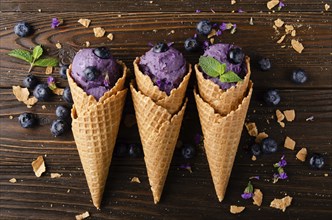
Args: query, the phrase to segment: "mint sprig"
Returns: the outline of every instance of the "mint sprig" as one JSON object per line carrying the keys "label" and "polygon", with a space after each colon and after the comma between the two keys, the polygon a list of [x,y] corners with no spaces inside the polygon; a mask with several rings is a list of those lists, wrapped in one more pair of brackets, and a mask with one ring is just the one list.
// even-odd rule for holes
{"label": "mint sprig", "polygon": [[28,51],[20,49],[16,49],[9,52],[8,55],[25,61],[29,63],[30,65],[28,72],[32,72],[31,71],[34,66],[38,66],[43,67],[53,66],[53,67],[58,65],[58,60],[54,58],[48,58],[40,59],[43,53],[43,49],[42,49],[41,45],[37,45],[33,50],[32,53]]}
{"label": "mint sprig", "polygon": [[242,80],[235,72],[231,71],[229,71],[225,72],[227,68],[226,64],[225,63],[221,63],[217,60],[212,57],[206,56],[201,56],[199,59],[199,64],[203,71],[208,75],[212,77],[218,77],[221,82],[226,82],[228,83],[242,81]]}

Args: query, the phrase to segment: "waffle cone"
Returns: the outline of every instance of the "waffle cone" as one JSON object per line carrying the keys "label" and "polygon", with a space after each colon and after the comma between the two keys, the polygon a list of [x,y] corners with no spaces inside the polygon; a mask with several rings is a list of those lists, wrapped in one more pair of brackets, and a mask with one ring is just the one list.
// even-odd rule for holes
{"label": "waffle cone", "polygon": [[179,134],[183,117],[187,102],[187,98],[178,112],[173,115],[165,108],[155,103],[152,99],[136,89],[132,82],[130,86],[138,127],[144,153],[144,158],[147,170],[147,173],[155,204],[159,202],[170,165]]}
{"label": "waffle cone", "polygon": [[189,64],[188,73],[184,77],[178,88],[172,89],[169,97],[165,92],[160,90],[158,86],[154,85],[150,77],[147,75],[141,72],[138,65],[141,59],[136,58],[133,64],[134,65],[134,69],[137,86],[139,91],[140,91],[145,95],[151,98],[157,105],[161,106],[166,109],[167,109],[170,114],[173,114],[177,112],[182,108],[185,95],[187,87],[192,71],[191,64]]}
{"label": "waffle cone", "polygon": [[[98,102],[92,95],[88,95],[80,86],[78,86],[74,80],[71,75],[71,66],[70,66],[67,71],[67,77],[71,92],[74,104],[75,104],[76,110],[78,114],[79,114],[90,108],[91,105],[94,105],[98,103]],[[119,91],[123,90],[127,74],[127,68],[125,64],[121,61],[117,61],[119,65],[121,65],[123,72],[123,74],[121,78],[119,78],[115,85],[108,91],[99,99],[99,103],[105,100],[109,97],[115,94]]]}
{"label": "waffle cone", "polygon": [[204,145],[213,181],[217,196],[220,202],[224,199],[225,192],[227,187],[237,150],[240,140],[242,131],[252,92],[252,83],[250,80],[248,87],[247,93],[235,110],[230,112],[225,116],[215,112],[214,108],[209,103],[205,102],[195,89],[194,94],[197,106],[204,139]]}
{"label": "waffle cone", "polygon": [[250,67],[250,58],[246,56],[247,73],[243,81],[238,82],[236,85],[225,91],[225,90],[220,89],[220,87],[209,79],[205,79],[202,72],[199,70],[199,66],[197,63],[195,66],[196,75],[198,86],[199,93],[205,102],[207,102],[214,108],[216,112],[220,113],[222,115],[226,115],[233,110],[236,110],[238,106],[241,102],[247,90],[250,79],[251,72]]}

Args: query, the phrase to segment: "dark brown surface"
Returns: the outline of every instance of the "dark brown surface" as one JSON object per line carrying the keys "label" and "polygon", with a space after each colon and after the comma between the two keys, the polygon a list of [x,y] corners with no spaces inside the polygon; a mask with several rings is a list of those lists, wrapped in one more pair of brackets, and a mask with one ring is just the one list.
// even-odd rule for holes
{"label": "dark brown surface", "polygon": [[[137,1],[130,3],[123,1],[71,1],[1,1],[0,44],[0,101],[0,219],[73,219],[76,214],[89,211],[92,219],[251,219],[328,219],[332,214],[331,150],[332,118],[331,11],[323,12],[325,2],[331,5],[331,1],[290,1],[281,12],[269,13],[266,4],[267,0],[241,1],[234,5],[227,1],[152,1]],[[132,70],[132,61],[148,49],[147,43],[165,40],[175,42],[175,47],[183,52],[188,61],[193,64],[197,62],[200,53],[186,53],[182,46],[184,39],[194,34],[196,22],[205,18],[217,22],[232,22],[238,24],[238,30],[233,36],[227,31],[215,41],[239,44],[252,59],[254,91],[247,118],[257,124],[259,131],[264,131],[277,140],[280,146],[278,154],[260,156],[257,161],[253,161],[245,149],[251,139],[244,129],[224,202],[219,203],[216,198],[205,155],[201,150],[192,162],[193,173],[178,168],[185,162],[178,154],[173,159],[160,204],[154,206],[143,159],[117,158],[113,159],[102,205],[102,211],[97,211],[92,205],[89,192],[73,138],[71,134],[55,138],[49,132],[50,123],[55,117],[55,106],[64,103],[60,97],[54,97],[51,102],[39,103],[30,109],[17,101],[12,93],[11,86],[20,85],[23,78],[27,74],[28,64],[6,55],[11,49],[28,48],[41,44],[54,52],[56,41],[80,49],[86,40],[91,42],[91,47],[105,45],[111,47],[114,56],[124,61]],[[282,100],[278,108],[282,110],[296,109],[296,120],[282,128],[271,117],[277,108],[265,106],[261,99],[263,92],[271,87],[279,89]],[[201,130],[192,93],[195,80],[193,76],[188,89],[189,102],[179,139],[186,143],[193,142],[194,135]],[[276,35],[272,26],[277,17],[296,26],[297,34],[295,38],[303,42],[305,49],[301,55],[289,47],[290,38],[287,36],[286,49],[275,43],[281,35]],[[295,154],[302,147],[307,147],[309,152],[318,152],[325,155],[327,165],[321,170],[314,170],[295,159]],[[260,175],[260,181],[254,180],[254,186],[261,189],[264,194],[263,204],[260,208],[240,197],[249,177]],[[286,155],[289,179],[272,185],[271,179],[273,172],[272,163],[277,162],[282,154]],[[26,111],[37,113],[42,120],[42,125],[34,129],[22,129],[17,121],[18,115]],[[26,20],[35,27],[36,33],[30,38],[19,38],[11,31],[18,20]],[[118,138],[120,142],[139,143],[137,127],[128,128],[122,122]],[[309,81],[303,85],[293,85],[289,79],[290,72],[297,67],[305,69],[309,75]],[[273,198],[282,198],[286,194],[293,197],[293,204],[284,212],[268,207]],[[40,178],[35,177],[30,163],[40,155],[45,155],[47,170]],[[270,72],[260,72],[255,65],[258,56],[266,56],[271,59],[273,67]],[[115,35],[111,43],[107,38],[94,38],[92,28],[101,26]],[[283,148],[283,140],[287,135],[297,141],[295,152]],[[233,204],[247,206],[242,214],[231,215],[228,207]],[[64,18],[65,24],[57,29],[50,29],[51,17]],[[134,113],[131,98],[128,96],[123,116]],[[90,18],[93,23],[86,29],[76,22],[80,18]],[[43,80],[47,78],[43,68],[34,68],[33,73]],[[53,73],[63,87],[68,84],[57,74],[58,68]],[[50,172],[64,174],[60,179],[50,179]],[[140,177],[141,184],[130,183],[130,179],[135,176]],[[246,13],[230,13],[241,8]],[[249,25],[250,16],[254,18],[254,26]],[[18,183],[9,183],[10,178],[16,178]],[[314,121],[305,121],[309,116],[314,116]],[[205,13],[193,13],[199,8]],[[217,12],[212,14],[211,8]]]}

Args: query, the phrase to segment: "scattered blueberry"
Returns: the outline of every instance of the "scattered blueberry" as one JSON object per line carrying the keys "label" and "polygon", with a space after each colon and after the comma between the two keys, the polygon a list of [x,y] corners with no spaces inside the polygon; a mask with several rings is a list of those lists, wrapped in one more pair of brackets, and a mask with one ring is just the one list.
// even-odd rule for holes
{"label": "scattered blueberry", "polygon": [[184,145],[183,146],[181,152],[183,157],[186,159],[190,159],[194,157],[196,153],[196,149],[191,145],[190,144],[186,144]]}
{"label": "scattered blueberry", "polygon": [[278,105],[281,99],[277,91],[278,90],[268,90],[264,95],[264,102],[265,100],[266,104],[271,105]]}
{"label": "scattered blueberry", "polygon": [[94,54],[98,57],[102,59],[109,59],[111,57],[111,53],[109,49],[105,47],[97,47],[99,48],[95,48],[93,51]]}
{"label": "scattered blueberry", "polygon": [[143,154],[141,146],[137,144],[130,144],[129,147],[129,156],[133,158],[137,158],[141,156],[142,156],[142,152]]}
{"label": "scattered blueberry", "polygon": [[60,68],[59,73],[62,78],[67,79],[67,75],[66,74],[67,70],[69,67],[69,65],[62,65]]}
{"label": "scattered blueberry", "polygon": [[33,92],[33,95],[40,101],[45,101],[49,100],[52,94],[52,92],[48,86],[47,84],[38,84],[35,88]]}
{"label": "scattered blueberry", "polygon": [[36,87],[38,83],[38,81],[37,77],[31,74],[28,75],[28,76],[23,79],[23,86],[27,88],[32,89]]}
{"label": "scattered blueberry", "polygon": [[153,52],[158,53],[166,52],[169,48],[167,44],[162,42],[161,42],[157,44],[153,47]]}
{"label": "scattered blueberry", "polygon": [[307,76],[306,72],[302,69],[297,69],[293,71],[292,74],[291,78],[294,83],[301,84],[305,83],[307,80]]}
{"label": "scattered blueberry", "polygon": [[185,40],[184,45],[185,49],[190,52],[197,51],[199,47],[199,45],[198,41],[194,38],[189,38]]}
{"label": "scattered blueberry", "polygon": [[37,122],[37,118],[34,114],[30,113],[23,113],[19,115],[18,120],[20,124],[23,128],[29,128],[33,127],[36,123]]}
{"label": "scattered blueberry", "polygon": [[252,154],[256,156],[258,156],[262,153],[261,150],[261,146],[260,145],[256,143],[256,144],[251,145],[250,148]]}
{"label": "scattered blueberry", "polygon": [[31,35],[33,33],[33,29],[31,25],[26,22],[20,22],[16,24],[14,28],[14,33],[20,37],[25,37]]}
{"label": "scattered blueberry", "polygon": [[100,72],[97,68],[93,66],[90,66],[86,68],[83,72],[84,76],[87,81],[92,81],[96,79],[101,73]]}
{"label": "scattered blueberry", "polygon": [[62,119],[58,119],[54,121],[53,120],[51,127],[51,132],[54,136],[58,136],[62,134],[67,131],[68,127],[68,124],[64,121]]}
{"label": "scattered blueberry", "polygon": [[237,48],[233,48],[229,50],[228,54],[228,58],[231,63],[235,64],[239,64],[243,62],[245,56],[241,48],[235,47]]}
{"label": "scattered blueberry", "polygon": [[309,164],[314,168],[321,169],[324,165],[325,164],[323,155],[316,153],[315,153],[310,157]]}
{"label": "scattered blueberry", "polygon": [[262,71],[267,71],[271,69],[271,63],[269,59],[267,58],[263,58],[258,61],[259,66]]}
{"label": "scattered blueberry", "polygon": [[269,137],[262,140],[262,149],[263,153],[267,154],[276,152],[278,148],[278,146],[277,142],[273,139]]}
{"label": "scattered blueberry", "polygon": [[210,21],[206,20],[201,20],[197,25],[197,27],[196,28],[199,33],[203,35],[207,35],[211,32],[212,28],[212,25]]}
{"label": "scattered blueberry", "polygon": [[114,156],[119,158],[124,157],[127,155],[128,151],[128,146],[126,144],[122,143],[116,143],[114,150]]}
{"label": "scattered blueberry", "polygon": [[56,112],[56,116],[60,119],[66,120],[67,119],[70,117],[70,111],[67,107],[60,105],[58,107],[57,105]]}
{"label": "scattered blueberry", "polygon": [[67,87],[64,89],[63,95],[62,96],[64,100],[68,103],[72,104],[73,102],[73,101],[70,89],[71,88]]}

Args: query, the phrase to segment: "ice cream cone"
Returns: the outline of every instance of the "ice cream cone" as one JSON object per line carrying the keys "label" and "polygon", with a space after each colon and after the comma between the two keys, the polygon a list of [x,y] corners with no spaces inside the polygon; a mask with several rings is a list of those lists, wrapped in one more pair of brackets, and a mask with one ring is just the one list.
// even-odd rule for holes
{"label": "ice cream cone", "polygon": [[140,136],[144,153],[144,158],[147,170],[147,172],[155,204],[159,202],[170,165],[179,134],[181,125],[187,102],[187,98],[182,105],[179,111],[174,114],[172,114],[165,108],[159,105],[150,98],[135,88],[133,81],[130,86],[134,105],[137,122]]}
{"label": "ice cream cone", "polygon": [[[98,103],[98,102],[92,95],[88,95],[80,86],[78,86],[74,80],[71,75],[71,68],[70,66],[67,70],[67,76],[73,100],[74,103],[76,108],[77,113],[79,114],[85,110],[89,109],[92,104],[94,105]],[[121,78],[119,78],[115,85],[100,98],[99,101],[100,102],[115,94],[119,91],[123,90],[127,74],[127,68],[125,64],[121,61],[117,61],[119,65],[121,65],[123,72],[123,74]]]}
{"label": "ice cream cone", "polygon": [[199,70],[199,66],[197,63],[195,66],[196,75],[198,86],[198,90],[200,95],[204,101],[209,103],[216,111],[222,115],[227,115],[231,111],[236,109],[241,102],[247,90],[248,84],[250,80],[251,71],[250,68],[250,58],[246,56],[246,61],[247,73],[243,81],[238,82],[236,85],[225,91],[225,90],[220,89],[219,85],[216,84],[210,80],[204,78],[203,73]]}
{"label": "ice cream cone", "polygon": [[141,72],[138,65],[141,59],[136,58],[133,64],[134,65],[134,69],[137,86],[139,91],[140,91],[145,95],[151,98],[156,104],[161,106],[167,109],[170,114],[174,114],[180,110],[183,104],[183,100],[185,96],[186,90],[192,71],[191,64],[189,64],[188,73],[184,77],[182,81],[178,87],[172,90],[169,97],[164,91],[159,90],[158,86],[154,85],[150,77],[147,75]]}
{"label": "ice cream cone", "polygon": [[79,115],[75,104],[73,105],[72,112],[72,128],[73,134],[87,181],[94,206],[96,206],[99,210],[108,174],[120,122],[123,108],[125,101],[127,90],[126,88],[109,97],[103,101],[96,103],[87,103],[90,109],[84,109]]}
{"label": "ice cream cone", "polygon": [[237,107],[237,108],[231,111],[226,115],[216,113],[215,109],[200,96],[195,89],[194,94],[197,106],[204,139],[204,145],[213,181],[217,196],[220,202],[224,199],[224,197],[238,147],[240,140],[242,131],[252,92],[253,83],[250,81],[246,92],[243,97],[241,102]]}

